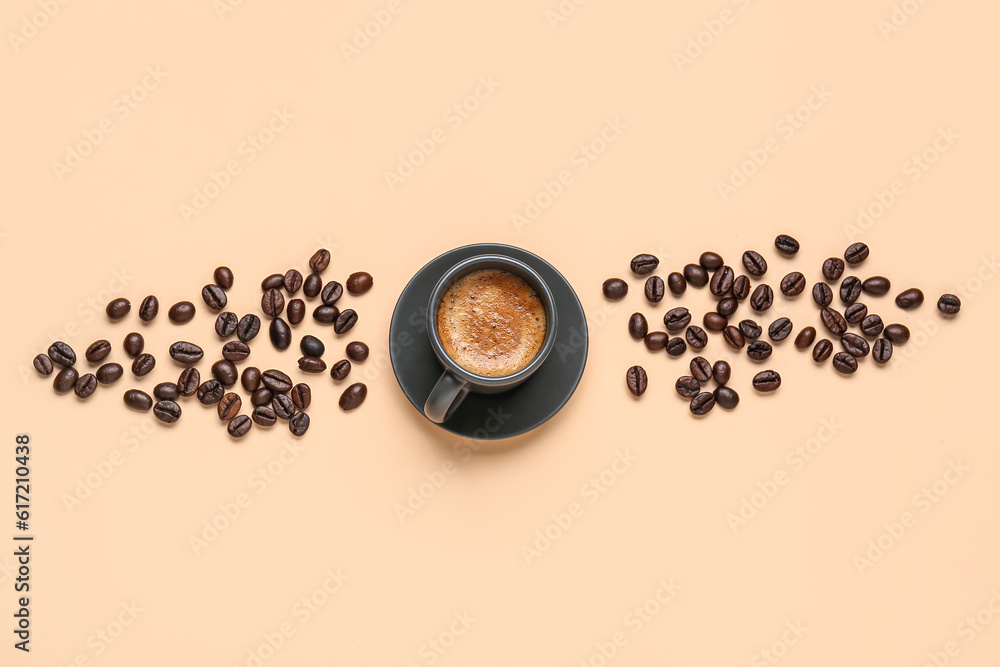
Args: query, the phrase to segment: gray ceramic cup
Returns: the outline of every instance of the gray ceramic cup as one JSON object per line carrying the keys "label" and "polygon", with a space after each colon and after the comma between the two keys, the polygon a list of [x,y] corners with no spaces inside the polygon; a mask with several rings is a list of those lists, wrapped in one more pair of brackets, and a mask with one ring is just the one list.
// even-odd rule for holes
{"label": "gray ceramic cup", "polygon": [[[424,413],[434,423],[443,423],[452,415],[470,391],[481,393],[499,393],[516,387],[529,378],[544,362],[554,346],[558,324],[555,300],[549,288],[536,271],[520,260],[499,254],[485,254],[468,258],[451,267],[439,280],[432,291],[428,304],[426,326],[432,348],[444,370],[425,402]],[[535,358],[524,368],[507,376],[489,377],[475,374],[465,369],[448,356],[437,333],[436,316],[439,304],[444,294],[458,279],[471,272],[483,269],[502,269],[522,278],[538,295],[545,309],[547,327],[544,342]]]}

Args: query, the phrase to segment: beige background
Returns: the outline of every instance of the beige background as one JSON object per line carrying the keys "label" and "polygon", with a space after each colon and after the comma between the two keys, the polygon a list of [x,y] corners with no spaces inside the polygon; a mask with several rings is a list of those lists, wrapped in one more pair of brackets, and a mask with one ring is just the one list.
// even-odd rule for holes
{"label": "beige background", "polygon": [[[4,6],[4,195],[0,200],[0,258],[7,316],[2,355],[3,479],[11,485],[15,433],[32,438],[32,653],[12,650],[13,558],[0,556],[0,610],[6,622],[1,664],[208,665],[470,665],[767,665],[906,664],[996,665],[1000,621],[987,606],[1000,586],[995,399],[997,305],[998,53],[996,3],[642,2],[303,2],[67,3],[12,0]],[[30,358],[60,337],[82,352],[97,337],[119,344],[138,319],[110,326],[99,311],[112,295],[195,301],[218,263],[234,269],[233,310],[254,310],[263,276],[300,266],[319,245],[332,249],[331,278],[369,269],[376,288],[355,302],[362,319],[352,335],[372,344],[372,358],[353,372],[371,388],[362,410],[344,415],[329,377],[315,376],[311,428],[299,451],[274,464],[291,437],[281,427],[231,442],[213,412],[190,400],[171,429],[122,408],[121,392],[176,377],[165,346],[182,337],[216,349],[210,312],[181,329],[161,318],[142,330],[160,365],[144,380],[126,379],[83,403],[30,372]],[[480,240],[518,244],[552,261],[576,287],[590,320],[591,352],[583,383],[562,414],[534,433],[463,458],[468,445],[426,423],[405,400],[387,364],[387,325],[397,296],[416,269],[445,249]],[[640,251],[659,255],[664,276],[712,248],[734,263],[747,247],[766,253],[772,285],[793,267],[818,280],[820,262],[860,238],[873,252],[858,272],[924,288],[929,302],[904,314],[886,297],[865,299],[874,312],[909,325],[915,335],[886,369],[865,360],[858,375],[843,379],[785,343],[767,363],[785,378],[779,393],[763,398],[748,388],[756,367],[740,356],[731,383],[743,396],[738,410],[695,420],[671,387],[688,362],[648,353],[625,334],[629,313],[642,309],[654,323],[677,302],[701,315],[710,302],[704,290],[650,308],[635,277],[626,302],[606,303],[598,288]],[[786,483],[736,532],[726,517],[776,476]],[[250,504],[198,554],[189,542],[242,495]],[[385,175],[431,136],[439,142],[411,175],[390,187]],[[773,154],[725,198],[718,185],[766,145]],[[238,171],[195,216],[182,213],[231,160]],[[637,362],[649,370],[650,391],[638,402],[624,390],[624,371]],[[258,344],[251,360],[292,370],[296,353]],[[599,494],[590,484],[621,452],[635,459]],[[945,290],[963,295],[963,313],[946,323],[932,305]],[[803,250],[793,261],[777,257],[770,243],[780,231],[798,236]],[[783,307],[799,326],[816,323],[816,309],[806,295]],[[69,173],[55,165],[89,136],[102,139]],[[437,478],[422,507],[401,523],[396,506]],[[363,49],[344,54],[376,12],[385,24]],[[893,203],[859,227],[858,207],[874,207],[898,179]],[[558,539],[529,563],[523,552],[547,529]],[[278,131],[260,152],[243,143],[272,124]],[[869,567],[856,564],[880,539],[889,550]],[[967,470],[938,483],[935,503],[921,497],[954,464]],[[582,510],[565,531],[552,523],[574,503]],[[563,171],[565,184],[553,201],[538,195]],[[822,449],[805,464],[793,451],[821,441]],[[82,483],[90,496],[68,511],[65,501]],[[322,586],[337,571],[350,578],[329,595]],[[714,336],[705,356],[732,358]],[[898,539],[885,532],[906,513],[912,514]],[[265,636],[292,631],[272,652]],[[331,362],[341,351],[324,328]]]}

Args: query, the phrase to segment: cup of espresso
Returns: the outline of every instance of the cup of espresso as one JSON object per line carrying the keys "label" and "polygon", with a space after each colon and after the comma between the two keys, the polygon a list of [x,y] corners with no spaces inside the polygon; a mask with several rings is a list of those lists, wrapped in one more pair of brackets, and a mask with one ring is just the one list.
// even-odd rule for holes
{"label": "cup of espresso", "polygon": [[432,422],[443,423],[452,415],[469,392],[496,393],[508,390],[527,380],[542,364],[554,346],[557,328],[557,315],[554,299],[548,286],[534,270],[522,261],[499,254],[484,254],[465,259],[448,270],[439,280],[432,291],[427,308],[427,328],[431,346],[445,370],[426,399],[424,413]]}

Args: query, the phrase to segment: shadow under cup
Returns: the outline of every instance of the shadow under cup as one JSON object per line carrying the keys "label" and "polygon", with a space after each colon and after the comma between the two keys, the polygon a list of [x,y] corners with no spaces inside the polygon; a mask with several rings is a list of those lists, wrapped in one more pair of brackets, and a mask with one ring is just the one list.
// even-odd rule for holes
{"label": "shadow under cup", "polygon": [[[452,415],[470,391],[481,393],[497,393],[511,389],[523,383],[542,365],[552,349],[556,340],[557,316],[555,301],[549,287],[533,269],[519,260],[499,254],[488,254],[471,257],[455,265],[444,274],[432,290],[427,309],[427,330],[431,346],[445,370],[427,398],[424,408],[425,415],[433,422],[442,423]],[[546,314],[546,326],[545,339],[536,356],[523,368],[511,374],[497,377],[487,377],[470,372],[461,366],[447,354],[437,333],[437,313],[442,297],[455,282],[469,273],[487,269],[498,269],[506,271],[524,280],[538,295]]]}

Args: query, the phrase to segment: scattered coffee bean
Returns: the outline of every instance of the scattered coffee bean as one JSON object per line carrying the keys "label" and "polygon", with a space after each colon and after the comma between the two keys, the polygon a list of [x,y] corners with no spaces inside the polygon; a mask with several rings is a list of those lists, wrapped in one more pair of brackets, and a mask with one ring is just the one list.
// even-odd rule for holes
{"label": "scattered coffee bean", "polygon": [[668,355],[672,357],[678,357],[686,353],[687,347],[685,340],[680,337],[675,337],[668,340],[665,348]]}
{"label": "scattered coffee bean", "polygon": [[322,324],[330,324],[334,322],[340,313],[339,309],[336,306],[322,305],[316,308],[313,313],[314,320]]}
{"label": "scattered coffee bean", "polygon": [[302,287],[303,281],[302,273],[295,269],[290,269],[283,275],[283,287],[289,295],[293,295]]}
{"label": "scattered coffee bean", "polygon": [[176,402],[168,400],[160,400],[153,406],[153,413],[156,418],[162,422],[170,424],[175,422],[181,417],[181,408]]}
{"label": "scattered coffee bean", "polygon": [[939,299],[937,303],[937,307],[940,312],[947,315],[955,315],[961,310],[961,300],[956,295],[950,294],[943,294]]}
{"label": "scattered coffee bean", "polygon": [[765,393],[774,391],[781,385],[781,377],[776,371],[770,370],[766,370],[760,372],[755,375],[752,381],[753,388],[759,392]]}
{"label": "scattered coffee bean", "polygon": [[745,344],[745,338],[737,327],[729,325],[723,331],[723,337],[726,343],[735,350],[741,350]]}
{"label": "scattered coffee bean", "polygon": [[886,364],[891,358],[893,350],[893,346],[891,341],[885,338],[880,338],[875,341],[872,347],[872,355],[874,360],[880,364]]}
{"label": "scattered coffee bean", "polygon": [[238,415],[242,406],[242,402],[238,394],[230,392],[225,394],[220,400],[217,405],[218,415],[221,421],[229,421]]}
{"label": "scattered coffee bean", "polygon": [[847,329],[847,323],[843,316],[837,311],[829,306],[821,310],[821,321],[830,333],[840,337]]}
{"label": "scattered coffee bean", "polygon": [[249,366],[244,368],[241,374],[241,384],[246,391],[251,393],[257,390],[260,386],[261,376],[259,369],[257,367]]}
{"label": "scattered coffee bean", "polygon": [[222,398],[226,392],[224,387],[217,379],[210,379],[199,385],[197,390],[198,400],[204,405],[212,405],[218,403]]}
{"label": "scattered coffee bean", "polygon": [[265,387],[261,387],[251,393],[251,404],[255,406],[268,405],[272,402],[274,396],[273,392]]}
{"label": "scattered coffee bean", "polygon": [[717,404],[722,408],[729,410],[733,409],[738,405],[740,398],[737,392],[731,388],[726,386],[720,386],[715,389],[713,393]]}
{"label": "scattered coffee bean", "polygon": [[290,392],[290,396],[296,408],[300,410],[305,410],[311,405],[311,390],[308,384],[302,383],[294,385]]}
{"label": "scattered coffee bean", "polygon": [[685,328],[691,322],[691,316],[689,310],[683,307],[677,307],[668,311],[663,317],[663,321],[668,330],[672,332],[679,331]]}
{"label": "scattered coffee bean", "polygon": [[326,249],[320,248],[313,254],[308,263],[311,270],[316,273],[322,273],[329,265],[331,258],[331,253]]}
{"label": "scattered coffee bean", "polygon": [[716,312],[710,311],[703,316],[703,326],[710,331],[717,332],[723,331],[728,324],[728,320]]}
{"label": "scattered coffee bean", "polygon": [[857,302],[847,306],[844,311],[844,319],[850,324],[857,324],[864,320],[868,313],[867,305]]}
{"label": "scattered coffee bean", "polygon": [[924,295],[922,291],[916,288],[910,288],[903,291],[895,297],[895,304],[900,308],[906,310],[914,309],[920,306],[924,300]]}
{"label": "scattered coffee bean", "polygon": [[630,267],[633,273],[637,275],[646,275],[653,272],[657,268],[659,261],[655,256],[648,254],[641,254],[636,256],[631,260]]}
{"label": "scattered coffee bean", "polygon": [[602,286],[602,290],[605,297],[610,300],[619,300],[625,297],[628,291],[628,284],[623,280],[616,278],[612,278],[605,281]]}
{"label": "scattered coffee bean", "polygon": [[215,284],[204,285],[202,292],[203,299],[207,306],[212,310],[218,311],[225,307],[227,303],[227,297],[225,291],[219,286]]}
{"label": "scattered coffee bean", "polygon": [[713,378],[717,384],[722,385],[727,384],[731,376],[731,367],[729,363],[723,360],[717,360],[713,366]]}
{"label": "scattered coffee bean", "polygon": [[172,400],[176,401],[180,395],[176,383],[170,382],[160,382],[154,388],[153,393],[156,399],[161,400]]}
{"label": "scattered coffee bean", "polygon": [[251,349],[247,344],[240,341],[230,341],[223,345],[222,352],[224,359],[233,362],[239,362],[245,360],[250,355]]}
{"label": "scattered coffee bean", "polygon": [[665,286],[663,280],[658,276],[651,276],[646,281],[644,288],[644,293],[647,300],[652,303],[658,303],[663,299],[665,291]]}
{"label": "scattered coffee bean", "polygon": [[299,358],[298,362],[298,366],[301,371],[307,373],[320,373],[326,370],[327,366],[324,360],[318,357],[304,356]]}
{"label": "scattered coffee bean", "polygon": [[153,400],[147,393],[137,389],[131,389],[124,392],[123,399],[126,406],[131,409],[142,412],[149,411],[153,405]]}
{"label": "scattered coffee bean", "polygon": [[648,324],[646,319],[641,313],[637,312],[630,317],[628,324],[628,330],[630,335],[633,339],[640,340],[644,339],[648,332]]}
{"label": "scattered coffee bean", "polygon": [[861,324],[861,330],[866,336],[875,337],[882,333],[884,329],[884,324],[881,317],[876,314],[872,314],[864,318]]}
{"label": "scattered coffee bean", "polygon": [[109,341],[103,339],[94,342],[89,346],[85,352],[85,357],[88,362],[95,363],[99,362],[106,358],[111,353],[111,345]]}
{"label": "scattered coffee bean", "polygon": [[785,317],[781,317],[770,324],[768,330],[769,339],[776,342],[783,340],[789,336],[793,329],[793,324],[789,318]]}
{"label": "scattered coffee bean", "polygon": [[153,295],[149,295],[142,301],[138,312],[140,320],[146,322],[150,322],[157,316],[159,308],[159,303],[157,298]]}
{"label": "scattered coffee bean", "polygon": [[707,343],[707,334],[702,328],[696,325],[690,325],[685,332],[685,338],[689,346],[693,349],[703,349]]}
{"label": "scattered coffee bean", "polygon": [[759,284],[754,290],[750,297],[750,304],[752,309],[759,313],[767,311],[773,305],[773,290],[766,284]]}
{"label": "scattered coffee bean", "polygon": [[143,353],[135,357],[131,367],[132,373],[137,377],[141,377],[146,375],[154,369],[155,365],[155,359],[151,354]]}
{"label": "scattered coffee bean", "polygon": [[42,353],[37,355],[33,360],[33,366],[40,375],[47,376],[51,374],[53,370],[53,365],[51,359],[46,354]]}
{"label": "scattered coffee bean", "polygon": [[213,377],[220,382],[223,386],[228,387],[235,385],[238,379],[238,371],[233,363],[225,359],[217,360],[212,366],[211,370]]}
{"label": "scattered coffee bean", "polygon": [[889,325],[884,328],[884,332],[885,337],[895,344],[904,344],[910,339],[910,330],[904,325],[895,323]]}
{"label": "scattered coffee bean", "polygon": [[729,266],[723,265],[714,272],[710,280],[709,287],[711,293],[717,297],[723,297],[731,291],[735,276],[733,269]]}
{"label": "scattered coffee bean", "polygon": [[829,306],[833,300],[833,294],[830,286],[823,282],[818,282],[813,286],[812,293],[813,300],[821,308]]}
{"label": "scattered coffee bean", "polygon": [[[343,293],[343,287],[338,281],[330,281],[323,288],[321,294],[321,299],[324,304],[330,306],[334,305],[341,297]],[[618,280],[624,287],[626,293],[628,288],[626,283],[618,279],[611,279],[604,284],[614,280]],[[610,296],[607,298],[620,298],[626,294],[622,293],[619,297]]]}
{"label": "scattered coffee bean", "polygon": [[796,271],[788,273],[780,282],[780,291],[787,297],[793,297],[802,293],[807,285],[806,280],[802,273]]}
{"label": "scattered coffee bean", "polygon": [[699,259],[699,264],[707,271],[714,271],[720,268],[724,264],[724,260],[718,253],[707,251],[702,253]]}
{"label": "scattered coffee bean", "polygon": [[683,274],[676,272],[671,272],[668,276],[667,283],[667,287],[674,296],[680,296],[685,293],[687,286],[687,281]]}
{"label": "scattered coffee bean", "polygon": [[220,266],[215,269],[213,275],[214,283],[222,288],[228,290],[234,285],[234,275],[230,268],[225,266]]}
{"label": "scattered coffee bean", "polygon": [[275,317],[271,322],[269,328],[269,336],[272,343],[276,349],[281,350],[287,349],[291,344],[292,335],[289,327],[285,321],[279,317]]}
{"label": "scattered coffee bean", "polygon": [[272,399],[272,407],[276,415],[279,419],[286,420],[290,419],[295,413],[295,407],[290,397],[284,394],[275,394]]}
{"label": "scattered coffee bean", "polygon": [[688,284],[698,288],[703,287],[708,283],[709,277],[707,272],[699,264],[687,264],[683,269],[683,274]]}
{"label": "scattered coffee bean", "polygon": [[891,288],[891,283],[888,278],[881,276],[873,276],[866,279],[862,282],[862,290],[866,293],[878,296],[886,294]]}
{"label": "scattered coffee bean", "polygon": [[369,355],[369,349],[367,345],[360,341],[352,341],[346,347],[346,353],[349,359],[354,362],[361,363],[367,359]]}
{"label": "scattered coffee bean", "polygon": [[700,393],[700,383],[696,378],[689,376],[683,376],[678,378],[675,384],[675,390],[681,397],[690,399]]}
{"label": "scattered coffee bean", "polygon": [[827,339],[820,339],[813,348],[812,354],[813,360],[819,364],[829,358],[833,350],[833,345],[831,341]]}
{"label": "scattered coffee bean", "polygon": [[124,298],[116,298],[109,302],[106,307],[106,313],[109,319],[114,320],[118,320],[125,317],[131,311],[131,305],[129,300]]}
{"label": "scattered coffee bean", "polygon": [[767,270],[767,262],[757,251],[747,250],[742,257],[742,262],[747,271],[751,276],[758,277],[763,276]]}
{"label": "scattered coffee bean", "polygon": [[361,295],[369,291],[373,285],[373,278],[368,272],[355,272],[349,276],[345,283],[345,287],[349,293],[356,296]]}
{"label": "scattered coffee bean", "polygon": [[238,318],[236,314],[231,312],[223,312],[218,315],[215,325],[215,330],[218,336],[223,339],[229,337],[237,330],[238,324]]}
{"label": "scattered coffee bean", "polygon": [[97,379],[101,384],[108,385],[112,384],[122,377],[124,373],[123,367],[119,363],[112,362],[104,364],[98,368],[95,374]]}
{"label": "scattered coffee bean", "polygon": [[741,274],[734,279],[732,287],[732,295],[736,300],[741,301],[745,299],[749,296],[751,286],[749,277]]}
{"label": "scattered coffee bean", "polygon": [[747,348],[747,357],[754,361],[763,361],[771,356],[773,349],[769,342],[759,340],[751,343]]}
{"label": "scattered coffee bean", "polygon": [[690,365],[691,375],[701,383],[707,383],[712,377],[712,365],[708,360],[701,356],[697,356],[691,360]]}
{"label": "scattered coffee bean", "polygon": [[640,396],[647,390],[647,375],[644,369],[640,366],[631,366],[626,373],[626,383],[629,391],[636,397]]}
{"label": "scattered coffee bean", "polygon": [[284,285],[284,278],[283,274],[271,274],[262,281],[261,286],[262,292],[266,292],[272,289],[281,289]]}
{"label": "scattered coffee bean", "polygon": [[276,415],[273,409],[266,405],[255,406],[251,414],[251,418],[253,422],[261,426],[269,427],[274,425],[277,420]]}
{"label": "scattered coffee bean", "polygon": [[666,346],[669,336],[664,332],[649,332],[644,339],[644,343],[647,349],[651,351],[656,351],[663,350]]}
{"label": "scattered coffee bean", "polygon": [[761,326],[760,326],[754,321],[750,319],[745,319],[740,322],[738,326],[745,339],[754,340],[760,337],[763,331]]}
{"label": "scattered coffee bean", "polygon": [[51,361],[62,366],[67,367],[73,366],[76,362],[77,358],[74,349],[62,341],[55,341],[48,349],[48,356]]}
{"label": "scattered coffee bean", "polygon": [[98,384],[96,377],[90,373],[79,376],[79,377],[74,385],[74,392],[77,397],[83,399],[87,399],[96,391]]}
{"label": "scattered coffee bean", "polygon": [[853,374],[858,368],[858,363],[856,358],[848,352],[838,352],[833,357],[833,367],[839,372],[843,374]]}
{"label": "scattered coffee bean", "polygon": [[182,364],[188,365],[193,364],[200,360],[204,355],[202,348],[192,343],[184,341],[178,341],[171,345],[169,349],[169,355],[175,360]]}
{"label": "scattered coffee bean", "polygon": [[794,340],[794,344],[797,349],[806,349],[813,345],[817,334],[816,329],[810,325],[801,330]]}
{"label": "scattered coffee bean", "polygon": [[858,242],[851,245],[845,250],[844,259],[853,266],[862,263],[869,255],[869,249],[867,245],[860,242]]}
{"label": "scattered coffee bean", "polygon": [[310,419],[307,413],[303,412],[298,412],[289,419],[289,429],[293,436],[300,437],[304,435],[308,429],[310,424]]}
{"label": "scattered coffee bean", "polygon": [[279,370],[273,369],[268,369],[262,374],[261,379],[265,387],[278,394],[282,394],[288,391],[292,388],[293,384],[288,375]]}
{"label": "scattered coffee bean", "polygon": [[188,301],[181,301],[172,305],[168,311],[168,317],[174,324],[183,324],[189,322],[194,318],[196,311],[194,304]]}
{"label": "scattered coffee bean", "polygon": [[843,259],[832,257],[824,261],[822,268],[822,272],[825,279],[829,281],[835,281],[840,279],[843,274],[846,267]]}
{"label": "scattered coffee bean", "polygon": [[298,325],[304,320],[306,309],[304,301],[298,298],[296,298],[289,301],[287,307],[287,312],[289,323],[292,325]]}
{"label": "scattered coffee bean", "polygon": [[693,414],[700,416],[705,415],[713,409],[715,404],[715,397],[713,393],[706,392],[702,392],[693,397],[690,403],[690,409]]}
{"label": "scattered coffee bean", "polygon": [[787,235],[781,234],[776,237],[774,244],[778,251],[786,255],[794,255],[800,250],[800,244],[796,239]]}
{"label": "scattered coffee bean", "polygon": [[199,388],[201,379],[199,370],[195,368],[185,368],[180,374],[177,382],[178,390],[181,396],[188,397],[195,395]]}
{"label": "scattered coffee bean", "polygon": [[53,381],[53,386],[56,392],[60,393],[64,393],[68,392],[74,388],[76,383],[79,378],[79,373],[73,366],[68,366],[59,371]]}
{"label": "scattered coffee bean", "polygon": [[855,357],[860,358],[868,355],[870,351],[869,343],[862,337],[850,332],[846,332],[841,338],[841,343],[845,351]]}
{"label": "scattered coffee bean", "polygon": [[844,278],[840,286],[839,291],[841,301],[845,304],[853,304],[859,297],[862,290],[862,282],[856,276],[849,276]]}
{"label": "scattered coffee bean", "polygon": [[129,357],[136,357],[144,351],[144,339],[142,335],[137,332],[132,332],[127,334],[123,341],[123,348]]}
{"label": "scattered coffee bean", "polygon": [[352,309],[348,309],[341,312],[337,317],[334,324],[334,330],[336,334],[341,335],[347,333],[356,323],[358,319],[358,314]]}
{"label": "scattered coffee bean", "polygon": [[278,289],[270,289],[262,295],[261,302],[261,307],[265,315],[273,318],[281,315],[283,311],[285,303],[284,298]]}
{"label": "scattered coffee bean", "polygon": [[254,338],[259,332],[261,321],[257,315],[253,314],[247,314],[241,318],[237,326],[236,331],[237,337],[244,342],[248,342]]}
{"label": "scattered coffee bean", "polygon": [[716,306],[716,312],[727,318],[734,314],[738,308],[738,303],[736,299],[730,296],[728,296],[719,300]]}
{"label": "scattered coffee bean", "polygon": [[227,424],[227,433],[235,439],[244,437],[252,428],[252,423],[249,417],[245,415],[237,415]]}
{"label": "scattered coffee bean", "polygon": [[320,294],[323,285],[321,276],[317,273],[310,273],[305,279],[303,285],[303,292],[306,297],[313,298]]}

